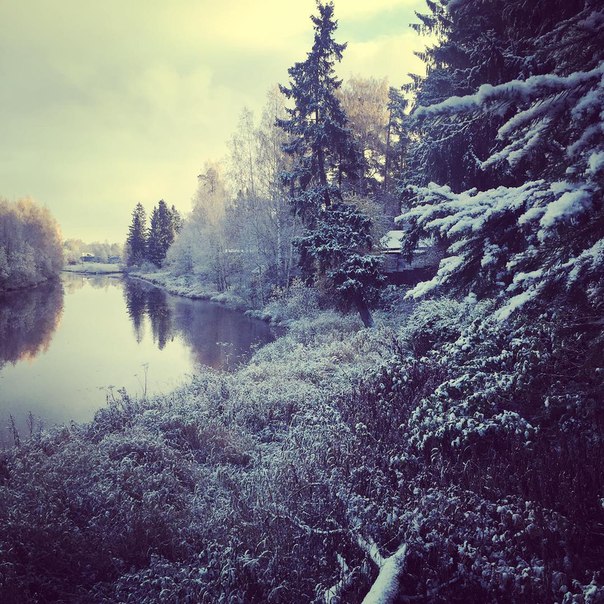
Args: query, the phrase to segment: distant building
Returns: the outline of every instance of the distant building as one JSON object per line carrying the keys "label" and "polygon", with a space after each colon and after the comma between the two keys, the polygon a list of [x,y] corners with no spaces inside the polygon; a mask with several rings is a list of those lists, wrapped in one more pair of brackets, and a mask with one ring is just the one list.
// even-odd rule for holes
{"label": "distant building", "polygon": [[403,254],[404,241],[407,235],[406,230],[390,230],[379,240],[384,260],[384,271],[389,274],[392,281],[404,283],[410,283],[430,278],[435,272],[443,255],[442,250],[433,239],[424,239],[419,241],[410,259]]}
{"label": "distant building", "polygon": [[86,252],[81,255],[80,260],[80,261],[84,263],[89,262],[96,262],[96,257],[93,253]]}

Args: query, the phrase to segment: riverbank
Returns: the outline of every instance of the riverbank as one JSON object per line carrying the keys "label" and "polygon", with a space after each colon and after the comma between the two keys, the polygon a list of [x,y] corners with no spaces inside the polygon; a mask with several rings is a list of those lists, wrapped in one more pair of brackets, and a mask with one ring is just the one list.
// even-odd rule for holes
{"label": "riverbank", "polygon": [[279,309],[284,305],[273,302],[268,304],[262,309],[254,309],[241,297],[229,292],[219,292],[214,287],[202,282],[198,276],[192,275],[184,275],[176,276],[168,271],[161,270],[153,271],[130,270],[125,273],[130,277],[143,280],[159,287],[171,294],[192,299],[207,300],[224,306],[230,309],[242,312],[251,317],[276,325],[284,325],[291,319],[297,317],[286,316]]}
{"label": "riverbank", "polygon": [[143,280],[153,284],[163,289],[172,294],[192,299],[211,300],[213,296],[219,294],[216,290],[201,283],[200,279],[193,275],[186,275],[176,276],[168,271],[162,270],[147,271],[129,268],[126,273],[129,277]]}
{"label": "riverbank", "polygon": [[[240,296],[229,292],[219,292],[210,285],[201,281],[200,277],[193,275],[176,276],[165,270],[148,271],[128,270],[125,274],[130,277],[143,280],[163,289],[171,294],[192,299],[206,300],[243,313],[252,318],[266,322],[277,327],[286,327],[299,320],[316,318],[324,306],[319,299],[319,293],[316,289],[307,287],[301,281],[295,281],[288,290],[277,291],[262,308],[254,308]],[[395,309],[402,319],[411,313],[415,305],[414,300],[404,300],[405,288],[392,286],[383,291],[380,309],[374,311],[374,318],[378,324],[387,324],[391,322],[388,316],[388,309]],[[352,316],[356,318],[356,312],[352,312]]]}
{"label": "riverbank", "polygon": [[[396,309],[376,329],[363,329],[357,317],[324,310],[293,322],[286,335],[260,349],[249,363],[231,373],[207,370],[169,395],[150,399],[117,392],[91,423],[40,434],[0,456],[0,564],[0,592],[12,602],[65,600],[65,594],[76,594],[69,601],[194,601],[285,602],[338,601],[359,604],[377,577],[392,568],[391,585],[404,594],[420,595],[437,585],[442,601],[558,601],[560,593],[572,594],[565,602],[591,601],[584,595],[603,591],[596,573],[604,556],[589,540],[598,527],[602,450],[593,416],[577,417],[578,429],[569,430],[548,412],[551,391],[590,389],[593,378],[588,372],[566,385],[545,370],[596,359],[592,345],[568,354],[565,331],[554,333],[545,318],[527,334],[522,323],[495,323],[490,305],[444,299],[420,304],[403,320]],[[545,333],[554,338],[553,347],[527,357]]]}
{"label": "riverbank", "polygon": [[64,272],[84,274],[93,274],[97,275],[102,274],[106,275],[113,274],[120,274],[125,272],[124,267],[119,264],[88,262],[86,263],[81,263],[65,265],[62,270]]}

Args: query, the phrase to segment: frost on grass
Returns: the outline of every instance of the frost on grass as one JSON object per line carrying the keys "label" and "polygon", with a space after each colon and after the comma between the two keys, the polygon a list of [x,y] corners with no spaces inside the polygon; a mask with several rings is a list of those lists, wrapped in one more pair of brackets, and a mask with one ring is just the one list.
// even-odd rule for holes
{"label": "frost on grass", "polygon": [[65,428],[39,436],[0,456],[0,533],[3,594],[49,601],[68,593],[84,593],[92,601],[308,601],[331,594],[342,602],[388,602],[402,595],[430,594],[443,600],[479,595],[486,602],[502,592],[520,601],[528,589],[540,601],[555,596],[563,586],[574,596],[589,591],[594,569],[575,546],[589,528],[584,514],[602,499],[593,482],[584,479],[598,457],[596,408],[583,403],[593,396],[591,379],[578,374],[573,382],[556,380],[574,363],[584,364],[587,377],[593,349],[581,342],[568,343],[545,316],[531,326],[493,321],[490,306],[470,296],[462,302],[444,299],[420,304],[405,321],[367,330],[351,319],[324,312],[293,324],[288,334],[260,350],[248,364],[230,375],[207,371],[167,397],[139,401],[122,393],[88,425]]}

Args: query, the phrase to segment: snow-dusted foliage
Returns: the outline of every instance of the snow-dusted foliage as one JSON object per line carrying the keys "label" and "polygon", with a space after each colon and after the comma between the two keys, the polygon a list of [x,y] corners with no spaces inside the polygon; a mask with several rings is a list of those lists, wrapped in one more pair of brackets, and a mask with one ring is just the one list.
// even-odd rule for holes
{"label": "snow-dusted foliage", "polygon": [[320,212],[317,226],[299,239],[298,244],[302,265],[308,267],[313,267],[319,274],[327,276],[329,284],[339,295],[341,300],[349,304],[361,301],[366,304],[374,302],[378,294],[378,289],[384,281],[381,271],[381,259],[368,253],[372,246],[371,221],[368,216],[349,203],[336,203]]}
{"label": "snow-dusted foliage", "polygon": [[[180,390],[162,399],[138,400],[121,393],[90,424],[39,435],[0,456],[0,591],[8,602],[65,600],[69,601],[322,602],[396,602],[421,597],[431,601],[580,602],[582,597],[603,598],[599,569],[603,554],[595,536],[603,483],[601,421],[597,395],[602,383],[592,378],[598,349],[586,336],[560,333],[546,317],[530,326],[502,324],[489,317],[491,309],[470,299],[460,303],[443,301],[421,304],[402,328],[361,329],[358,320],[339,318],[332,311],[293,323],[288,335],[261,349],[249,364],[232,374],[205,373]],[[431,335],[419,345],[416,339],[431,329]]]}
{"label": "snow-dusted foliage", "polygon": [[[540,57],[547,52],[557,59],[552,71],[496,83],[483,83],[475,93],[463,96],[450,96],[438,103],[418,107],[415,112],[416,120],[449,120],[453,125],[469,118],[475,124],[500,122],[489,153],[474,157],[474,165],[485,172],[496,166],[504,177],[490,176],[490,187],[475,187],[460,193],[446,183],[411,187],[414,206],[399,218],[414,225],[415,237],[432,233],[446,243],[448,251],[434,279],[417,287],[411,295],[423,295],[438,286],[460,291],[473,291],[481,295],[501,292],[502,307],[498,315],[502,318],[529,302],[537,300],[571,299],[584,305],[587,313],[593,314],[604,294],[603,270],[598,265],[604,230],[603,215],[604,94],[604,58],[601,45],[592,44],[589,58],[579,65],[570,49],[575,48],[577,55],[584,56],[587,35],[603,29],[604,15],[596,5],[578,2],[562,23],[551,23],[551,30],[541,34],[533,30],[533,46],[548,45],[539,49]],[[473,1],[449,5],[451,21],[458,23],[475,8]],[[430,139],[442,136],[435,126],[418,145],[440,145]],[[500,36],[499,45],[513,47],[513,37]],[[511,186],[504,181],[510,179],[517,184]]]}
{"label": "snow-dusted foliage", "polygon": [[31,199],[23,199],[13,202],[0,198],[0,291],[30,287],[57,276],[63,265],[63,254],[59,226],[47,208],[41,207]]}

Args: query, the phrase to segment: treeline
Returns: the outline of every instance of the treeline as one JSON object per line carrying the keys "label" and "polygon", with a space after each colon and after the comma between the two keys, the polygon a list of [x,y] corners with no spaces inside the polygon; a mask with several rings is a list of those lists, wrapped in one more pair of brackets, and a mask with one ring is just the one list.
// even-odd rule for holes
{"label": "treeline", "polygon": [[87,243],[79,239],[69,239],[64,241],[63,246],[63,250],[66,263],[73,264],[80,262],[82,257],[86,254],[91,254],[95,261],[105,263],[115,259],[122,260],[123,246],[117,243],[99,242],[98,241]]}
{"label": "treeline", "polygon": [[181,216],[173,205],[170,209],[164,200],[160,200],[157,206],[153,208],[148,228],[146,212],[141,203],[137,204],[132,214],[132,219],[125,247],[126,262],[127,266],[140,265],[146,261],[160,267],[165,258],[167,251],[173,242],[175,236],[181,229]]}
{"label": "treeline", "polygon": [[[317,70],[329,70],[330,76],[324,83],[321,118],[315,127],[305,127],[312,123],[308,94],[292,79],[292,85],[297,91],[288,102],[286,87],[270,90],[259,120],[247,109],[243,110],[236,130],[230,139],[228,157],[223,163],[208,162],[200,173],[192,211],[184,220],[182,229],[167,253],[163,266],[175,275],[190,275],[220,292],[231,291],[256,308],[264,306],[274,291],[286,289],[294,277],[301,277],[325,291],[326,297],[339,304],[359,302],[362,306],[368,301],[358,294],[370,281],[379,282],[377,262],[369,254],[382,234],[392,226],[392,221],[399,208],[396,174],[400,171],[406,141],[403,124],[403,95],[388,87],[386,80],[352,78],[345,84],[336,78],[329,64],[339,53],[332,38],[325,47],[319,45],[301,68],[307,78],[315,77]],[[333,250],[320,258],[313,255],[321,244],[316,240],[311,246],[312,233],[319,238],[336,236],[339,240]],[[347,277],[358,271],[366,271],[369,281],[352,283]],[[323,215],[320,203],[333,198],[333,206]],[[337,233],[331,229],[334,222],[346,223]],[[324,227],[322,234],[312,226],[316,222]],[[334,20],[325,14],[323,27]],[[330,275],[338,266],[342,269],[339,275]],[[325,196],[317,191],[323,186]]]}
{"label": "treeline", "polygon": [[63,256],[60,231],[58,224],[47,208],[42,207],[30,199],[23,199],[13,202],[0,198],[0,291],[29,287],[40,283],[57,275],[63,266]]}

